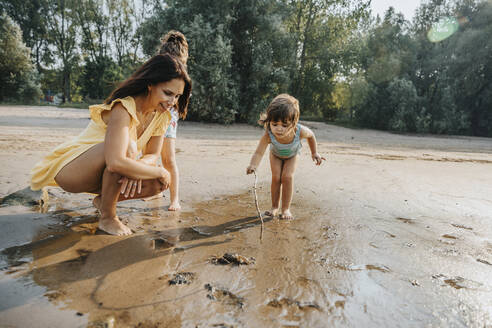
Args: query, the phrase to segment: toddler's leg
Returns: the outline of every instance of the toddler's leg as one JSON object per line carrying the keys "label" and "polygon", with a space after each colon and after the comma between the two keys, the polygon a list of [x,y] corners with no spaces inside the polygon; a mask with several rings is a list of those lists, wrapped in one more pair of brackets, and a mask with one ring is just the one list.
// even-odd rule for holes
{"label": "toddler's leg", "polygon": [[275,156],[270,152],[270,163],[272,175],[271,188],[271,196],[272,206],[271,210],[264,213],[269,216],[278,216],[280,198],[281,184],[281,177],[283,161]]}
{"label": "toddler's leg", "polygon": [[287,219],[294,219],[290,211],[290,206],[292,199],[294,183],[294,173],[297,166],[297,160],[298,156],[297,155],[284,161],[281,177],[282,191],[282,218]]}

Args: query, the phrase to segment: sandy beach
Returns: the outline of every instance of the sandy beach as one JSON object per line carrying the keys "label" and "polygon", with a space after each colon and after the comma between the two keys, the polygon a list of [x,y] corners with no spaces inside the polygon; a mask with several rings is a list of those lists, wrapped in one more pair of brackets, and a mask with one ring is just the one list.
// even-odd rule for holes
{"label": "sandy beach", "polygon": [[[111,236],[97,232],[97,217],[90,194],[69,194],[58,188],[49,188],[41,205],[18,193],[28,187],[30,169],[55,146],[78,134],[89,122],[88,110],[37,106],[0,106],[0,225],[0,327],[492,327],[492,138],[406,135],[368,130],[355,130],[317,122],[300,122],[313,129],[318,141],[319,152],[328,159],[318,168],[311,161],[308,145],[304,144],[295,177],[295,188],[292,210],[295,220],[265,219],[263,226],[257,215],[253,192],[254,176],[244,173],[262,132],[262,128],[245,125],[224,126],[190,122],[179,122],[176,159],[180,168],[182,212],[168,212],[169,193],[158,199],[121,202],[117,213],[136,233],[126,237]],[[258,200],[262,212],[270,207],[270,173],[268,160],[265,156],[258,171]]]}

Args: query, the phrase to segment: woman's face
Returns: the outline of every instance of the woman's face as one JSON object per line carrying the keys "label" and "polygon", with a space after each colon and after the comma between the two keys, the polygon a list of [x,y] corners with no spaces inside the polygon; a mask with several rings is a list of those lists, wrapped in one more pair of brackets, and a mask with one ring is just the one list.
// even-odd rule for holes
{"label": "woman's face", "polygon": [[151,108],[159,111],[164,112],[169,110],[175,106],[179,98],[182,94],[184,89],[185,84],[183,80],[177,78],[166,82],[163,82],[150,86],[149,94],[148,95]]}

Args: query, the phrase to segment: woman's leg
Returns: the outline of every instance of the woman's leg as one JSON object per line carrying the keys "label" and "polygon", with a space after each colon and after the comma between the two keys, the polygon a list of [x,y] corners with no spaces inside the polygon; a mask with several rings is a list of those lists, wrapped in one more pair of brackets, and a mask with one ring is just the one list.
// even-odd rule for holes
{"label": "woman's leg", "polygon": [[280,198],[281,177],[283,161],[271,153],[270,154],[270,163],[272,175],[271,188],[271,195],[272,207],[270,211],[265,213],[266,215],[273,216],[277,216],[278,214]]}
{"label": "woman's leg", "polygon": [[122,224],[116,215],[116,205],[117,201],[138,198],[148,197],[157,193],[164,189],[162,184],[157,180],[144,180],[142,183],[142,192],[134,197],[126,198],[120,194],[121,184],[118,182],[121,177],[119,174],[110,172],[106,169],[104,154],[104,144],[102,143],[94,146],[63,167],[54,179],[60,187],[65,190],[73,193],[88,192],[101,194],[94,199],[93,204],[99,209],[101,217],[100,216],[99,228],[111,234],[118,235],[126,235],[131,233],[130,229]]}
{"label": "woman's leg", "polygon": [[102,178],[104,170],[106,166],[104,154],[104,143],[100,143],[92,147],[63,167],[58,173],[55,178],[55,180],[60,187],[66,191],[74,193],[87,192],[95,192],[101,189]]}
{"label": "woman's leg", "polygon": [[101,216],[99,222],[99,229],[114,235],[128,235],[133,232],[118,219],[116,212],[116,202],[132,199],[137,199],[152,196],[164,190],[164,186],[156,179],[142,181],[142,190],[140,194],[136,194],[133,196],[126,197],[120,193],[120,184],[117,182],[121,179],[121,175],[109,171],[105,168],[103,176],[102,188],[100,196],[100,206],[97,208],[101,211]]}
{"label": "woman's leg", "polygon": [[178,167],[176,162],[175,153],[175,138],[170,138],[166,137],[164,140],[162,149],[161,154],[162,162],[165,169],[169,171],[171,176],[170,191],[170,197],[171,201],[168,210],[171,211],[176,211],[181,209],[179,198],[179,174]]}
{"label": "woman's leg", "polygon": [[297,155],[293,157],[285,160],[284,159],[284,163],[281,176],[282,192],[282,218],[287,219],[294,219],[290,211],[290,206],[292,199],[294,184],[294,173],[297,166],[297,160],[298,156]]}

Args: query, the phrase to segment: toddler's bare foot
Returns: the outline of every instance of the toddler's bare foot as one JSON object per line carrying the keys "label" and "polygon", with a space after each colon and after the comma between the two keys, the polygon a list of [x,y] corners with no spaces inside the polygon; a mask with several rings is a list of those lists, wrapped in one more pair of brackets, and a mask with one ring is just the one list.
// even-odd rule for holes
{"label": "toddler's bare foot", "polygon": [[171,203],[168,208],[168,211],[179,211],[181,208],[179,201],[175,201]]}
{"label": "toddler's bare foot", "polygon": [[95,197],[92,202],[93,205],[100,214],[101,198],[99,195]]}
{"label": "toddler's bare foot", "polygon": [[290,213],[290,209],[285,209],[287,210],[283,210],[281,216],[279,217],[286,220],[290,220],[294,219],[294,218],[291,212]]}
{"label": "toddler's bare foot", "polygon": [[279,210],[278,208],[272,208],[272,209],[268,211],[268,210],[264,212],[265,216],[269,216],[274,217],[278,216]]}
{"label": "toddler's bare foot", "polygon": [[105,218],[100,217],[98,228],[103,231],[107,232],[108,234],[121,236],[122,235],[128,235],[132,234],[132,233],[131,229],[122,223],[116,215],[115,217]]}

